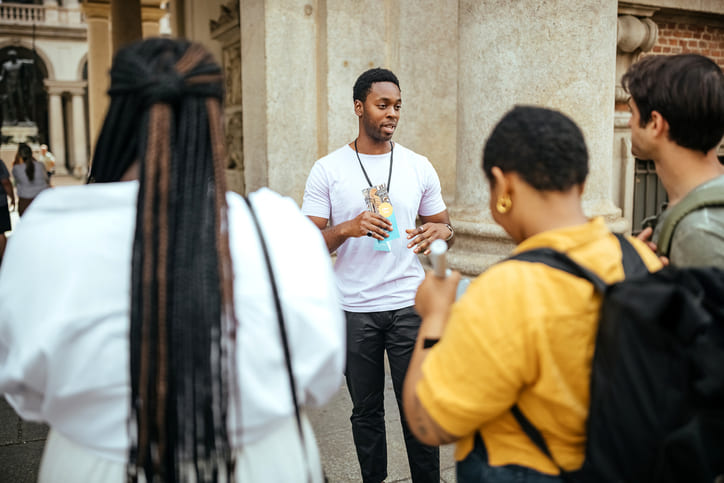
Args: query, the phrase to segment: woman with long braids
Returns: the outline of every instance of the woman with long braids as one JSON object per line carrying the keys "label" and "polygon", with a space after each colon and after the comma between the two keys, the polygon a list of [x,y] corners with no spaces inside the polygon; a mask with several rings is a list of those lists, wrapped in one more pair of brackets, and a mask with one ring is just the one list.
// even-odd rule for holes
{"label": "woman with long braids", "polygon": [[33,157],[32,149],[25,143],[19,143],[16,158],[19,163],[13,165],[12,172],[15,182],[18,195],[18,212],[21,217],[27,208],[37,195],[49,187],[49,177],[44,165]]}
{"label": "woman with long braids", "polygon": [[[0,390],[23,418],[48,422],[51,428],[40,471],[40,481],[133,482],[321,482],[320,461],[311,427],[299,406],[324,404],[340,387],[343,368],[344,323],[336,298],[329,257],[318,231],[299,211],[294,201],[262,188],[246,200],[225,190],[222,118],[223,84],[221,69],[201,46],[171,39],[150,39],[119,50],[111,70],[110,107],[98,141],[87,186],[58,188],[40,197],[12,238],[0,274]],[[50,256],[41,248],[49,236],[60,234],[53,244],[65,257]],[[41,305],[34,298],[39,290],[46,295]],[[270,276],[263,247],[268,246]]]}

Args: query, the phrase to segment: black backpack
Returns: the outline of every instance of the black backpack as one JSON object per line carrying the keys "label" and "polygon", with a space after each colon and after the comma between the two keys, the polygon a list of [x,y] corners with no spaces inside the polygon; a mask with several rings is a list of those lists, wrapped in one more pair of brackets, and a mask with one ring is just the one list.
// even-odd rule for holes
{"label": "black backpack", "polygon": [[[711,482],[724,473],[724,271],[714,268],[685,268],[667,267],[650,274],[635,249],[623,236],[617,235],[623,252],[624,280],[608,285],[592,272],[579,265],[563,253],[545,248],[520,253],[509,259],[541,263],[589,280],[603,297],[591,374],[589,415],[586,426],[587,438],[584,465],[575,472],[560,471],[564,481],[607,482]],[[532,441],[555,463],[542,436],[516,405],[511,411]]]}

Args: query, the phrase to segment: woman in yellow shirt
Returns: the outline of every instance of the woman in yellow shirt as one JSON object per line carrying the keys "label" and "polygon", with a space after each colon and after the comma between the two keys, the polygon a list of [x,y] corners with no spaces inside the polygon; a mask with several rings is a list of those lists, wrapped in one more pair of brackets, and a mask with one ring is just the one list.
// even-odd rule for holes
{"label": "woman in yellow shirt", "polygon": [[[497,264],[475,279],[460,299],[453,304],[459,273],[442,280],[429,275],[417,292],[416,307],[423,320],[405,382],[403,399],[406,416],[414,433],[424,443],[434,445],[456,442],[458,482],[505,481],[560,482],[558,466],[572,472],[583,464],[586,437],[585,425],[589,404],[589,380],[601,299],[588,281],[538,263],[510,260]],[[517,242],[515,253],[545,246],[560,251],[610,284],[624,278],[620,244],[600,218],[588,219],[580,203],[588,170],[588,155],[582,133],[572,120],[560,113],[545,108],[517,106],[503,117],[486,142],[482,166],[490,187],[490,208],[493,218]],[[509,409],[516,404],[543,436],[555,463],[539,450],[521,428]],[[659,269],[660,261],[640,240],[630,239],[649,269]]]}

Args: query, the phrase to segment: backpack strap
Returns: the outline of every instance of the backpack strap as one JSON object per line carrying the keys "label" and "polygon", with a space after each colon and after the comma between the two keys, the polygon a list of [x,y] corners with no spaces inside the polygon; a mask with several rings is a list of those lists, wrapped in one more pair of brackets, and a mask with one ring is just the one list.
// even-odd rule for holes
{"label": "backpack strap", "polygon": [[665,218],[657,240],[657,251],[659,255],[665,256],[669,256],[673,234],[679,222],[690,213],[705,207],[724,206],[724,190],[718,185],[713,185],[693,191],[678,203],[672,207],[670,212]]}
{"label": "backpack strap", "polygon": [[623,235],[615,233],[621,247],[622,255],[622,262],[625,278],[643,275],[650,272],[639,254],[629,240]]}
{"label": "backpack strap", "polygon": [[[565,253],[549,248],[540,248],[518,253],[505,260],[517,260],[543,264],[587,280],[592,283],[598,293],[603,294],[608,286],[599,276],[575,262]],[[565,480],[571,474],[559,466],[553,457],[541,433],[522,412],[516,403],[509,409],[524,432],[530,439],[550,460],[560,471],[561,477]],[[622,234],[614,234],[619,242],[622,253],[622,264],[626,278],[647,273],[648,269],[632,244]]]}
{"label": "backpack strap", "polygon": [[593,284],[597,292],[602,293],[606,290],[607,285],[599,276],[575,262],[565,253],[549,248],[538,248],[516,254],[505,260],[516,260],[543,264],[589,281]]}
{"label": "backpack strap", "polygon": [[541,433],[522,412],[517,404],[514,404],[511,408],[511,412],[523,430],[530,439],[556,466],[562,474],[566,472],[557,463],[553,457]]}

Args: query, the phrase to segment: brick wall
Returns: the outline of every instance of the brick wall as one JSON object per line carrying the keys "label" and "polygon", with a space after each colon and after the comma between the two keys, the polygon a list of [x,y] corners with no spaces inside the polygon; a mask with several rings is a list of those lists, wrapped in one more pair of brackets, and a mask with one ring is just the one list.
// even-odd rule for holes
{"label": "brick wall", "polygon": [[650,53],[659,54],[698,53],[713,59],[724,70],[724,27],[683,22],[669,21],[658,21],[654,18],[659,28],[659,34],[657,42]]}
{"label": "brick wall", "polygon": [[[713,21],[714,25],[707,23],[707,18],[696,22],[686,18],[666,17],[662,18],[655,15],[653,19],[659,29],[657,41],[651,51],[643,55],[649,55],[689,53],[696,53],[707,56],[713,60],[724,70],[724,26],[721,21]],[[719,148],[720,159],[724,164],[724,138]],[[627,105],[617,103],[616,110],[622,110],[627,109]]]}

